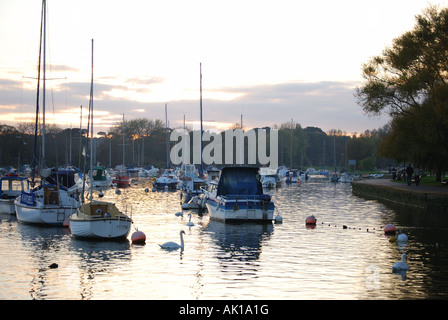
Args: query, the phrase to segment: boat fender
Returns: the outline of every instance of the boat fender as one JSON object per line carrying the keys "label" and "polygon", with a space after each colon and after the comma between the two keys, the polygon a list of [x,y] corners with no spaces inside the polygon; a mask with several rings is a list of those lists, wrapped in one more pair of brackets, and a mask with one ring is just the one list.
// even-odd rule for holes
{"label": "boat fender", "polygon": [[275,223],[282,223],[283,221],[283,219],[278,213],[275,217]]}

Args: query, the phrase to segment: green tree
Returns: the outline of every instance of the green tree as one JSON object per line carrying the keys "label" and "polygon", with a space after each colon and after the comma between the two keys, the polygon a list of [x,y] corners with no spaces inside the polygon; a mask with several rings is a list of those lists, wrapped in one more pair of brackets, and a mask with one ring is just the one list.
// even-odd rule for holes
{"label": "green tree", "polygon": [[394,40],[392,46],[384,50],[382,55],[375,57],[363,66],[363,76],[366,81],[363,87],[357,89],[356,95],[359,103],[367,114],[380,114],[385,112],[392,116],[391,133],[386,139],[381,148],[383,155],[392,157],[398,161],[411,161],[418,165],[423,165],[437,171],[437,179],[441,180],[441,173],[447,169],[448,140],[447,135],[448,117],[448,8],[441,9],[431,6],[416,16],[416,23],[413,30],[407,32]]}

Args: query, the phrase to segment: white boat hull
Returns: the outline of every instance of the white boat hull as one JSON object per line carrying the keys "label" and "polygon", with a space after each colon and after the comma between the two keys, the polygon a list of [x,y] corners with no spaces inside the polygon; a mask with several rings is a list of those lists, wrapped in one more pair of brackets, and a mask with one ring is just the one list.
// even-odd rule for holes
{"label": "white boat hull", "polygon": [[126,238],[130,231],[132,220],[126,215],[121,213],[113,203],[101,201],[92,201],[81,206],[75,214],[71,215],[70,220],[70,229],[73,236],[83,238],[90,238],[111,239]]}
{"label": "white boat hull", "polygon": [[85,238],[100,238],[107,239],[126,238],[130,232],[131,224],[131,220],[108,219],[82,220],[70,219],[70,229],[73,236]]}
{"label": "white boat hull", "polygon": [[16,210],[17,220],[21,222],[33,224],[61,225],[67,219],[76,211],[76,207],[61,207],[51,206],[33,207],[21,205],[16,203],[15,208]]}
{"label": "white boat hull", "polygon": [[53,187],[49,188],[41,188],[34,192],[28,193],[24,192],[14,200],[16,214],[18,221],[32,224],[63,225],[64,221],[70,217],[76,211],[79,206],[79,202],[68,194],[66,191]]}
{"label": "white boat hull", "polygon": [[259,201],[254,201],[243,199],[237,201],[233,200],[228,201],[217,198],[209,198],[206,203],[207,208],[211,219],[230,222],[232,221],[236,222],[241,221],[268,222],[272,222],[274,213],[274,206],[272,202],[268,204],[263,204]]}
{"label": "white boat hull", "polygon": [[95,188],[104,188],[111,187],[112,185],[112,180],[93,180],[93,182],[92,186]]}

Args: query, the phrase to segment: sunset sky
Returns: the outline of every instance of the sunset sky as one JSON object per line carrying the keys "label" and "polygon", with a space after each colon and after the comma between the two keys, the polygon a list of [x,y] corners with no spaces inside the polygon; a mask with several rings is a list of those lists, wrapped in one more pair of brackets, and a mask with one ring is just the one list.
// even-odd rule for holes
{"label": "sunset sky", "polygon": [[[172,128],[183,126],[184,115],[189,128],[196,129],[199,118],[199,66],[202,62],[203,85],[203,118],[206,122],[205,128],[225,129],[240,121],[242,115],[245,128],[279,125],[292,120],[303,127],[316,126],[324,130],[337,129],[350,133],[380,128],[389,121],[388,116],[372,117],[365,115],[354,97],[355,88],[362,85],[361,66],[370,58],[381,53],[397,37],[414,27],[416,15],[431,4],[448,5],[448,0],[339,0],[304,1],[300,0],[237,0],[218,1],[206,0],[123,0],[47,0],[48,11],[47,66],[47,88],[46,122],[57,123],[61,128],[79,127],[81,104],[83,116],[87,114],[90,89],[91,39],[94,39],[94,110],[96,131],[104,131],[123,119],[147,118],[165,120],[165,102],[168,106],[168,120]],[[0,0],[0,124],[16,125],[19,121],[33,121],[35,114],[36,80],[30,79],[37,76],[41,0]]]}

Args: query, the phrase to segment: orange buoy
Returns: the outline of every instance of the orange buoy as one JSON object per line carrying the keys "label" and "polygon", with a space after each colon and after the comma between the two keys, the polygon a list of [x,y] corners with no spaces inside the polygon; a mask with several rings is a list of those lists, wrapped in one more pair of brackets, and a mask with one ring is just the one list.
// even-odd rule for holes
{"label": "orange buoy", "polygon": [[310,217],[309,215],[306,219],[306,225],[315,225],[317,221],[317,220],[312,214]]}
{"label": "orange buoy", "polygon": [[384,230],[385,234],[389,234],[391,235],[395,234],[396,230],[396,227],[392,224],[387,224],[384,228]]}
{"label": "orange buoy", "polygon": [[137,230],[137,231],[132,234],[131,239],[132,243],[139,244],[145,244],[146,239],[146,235],[142,232]]}

